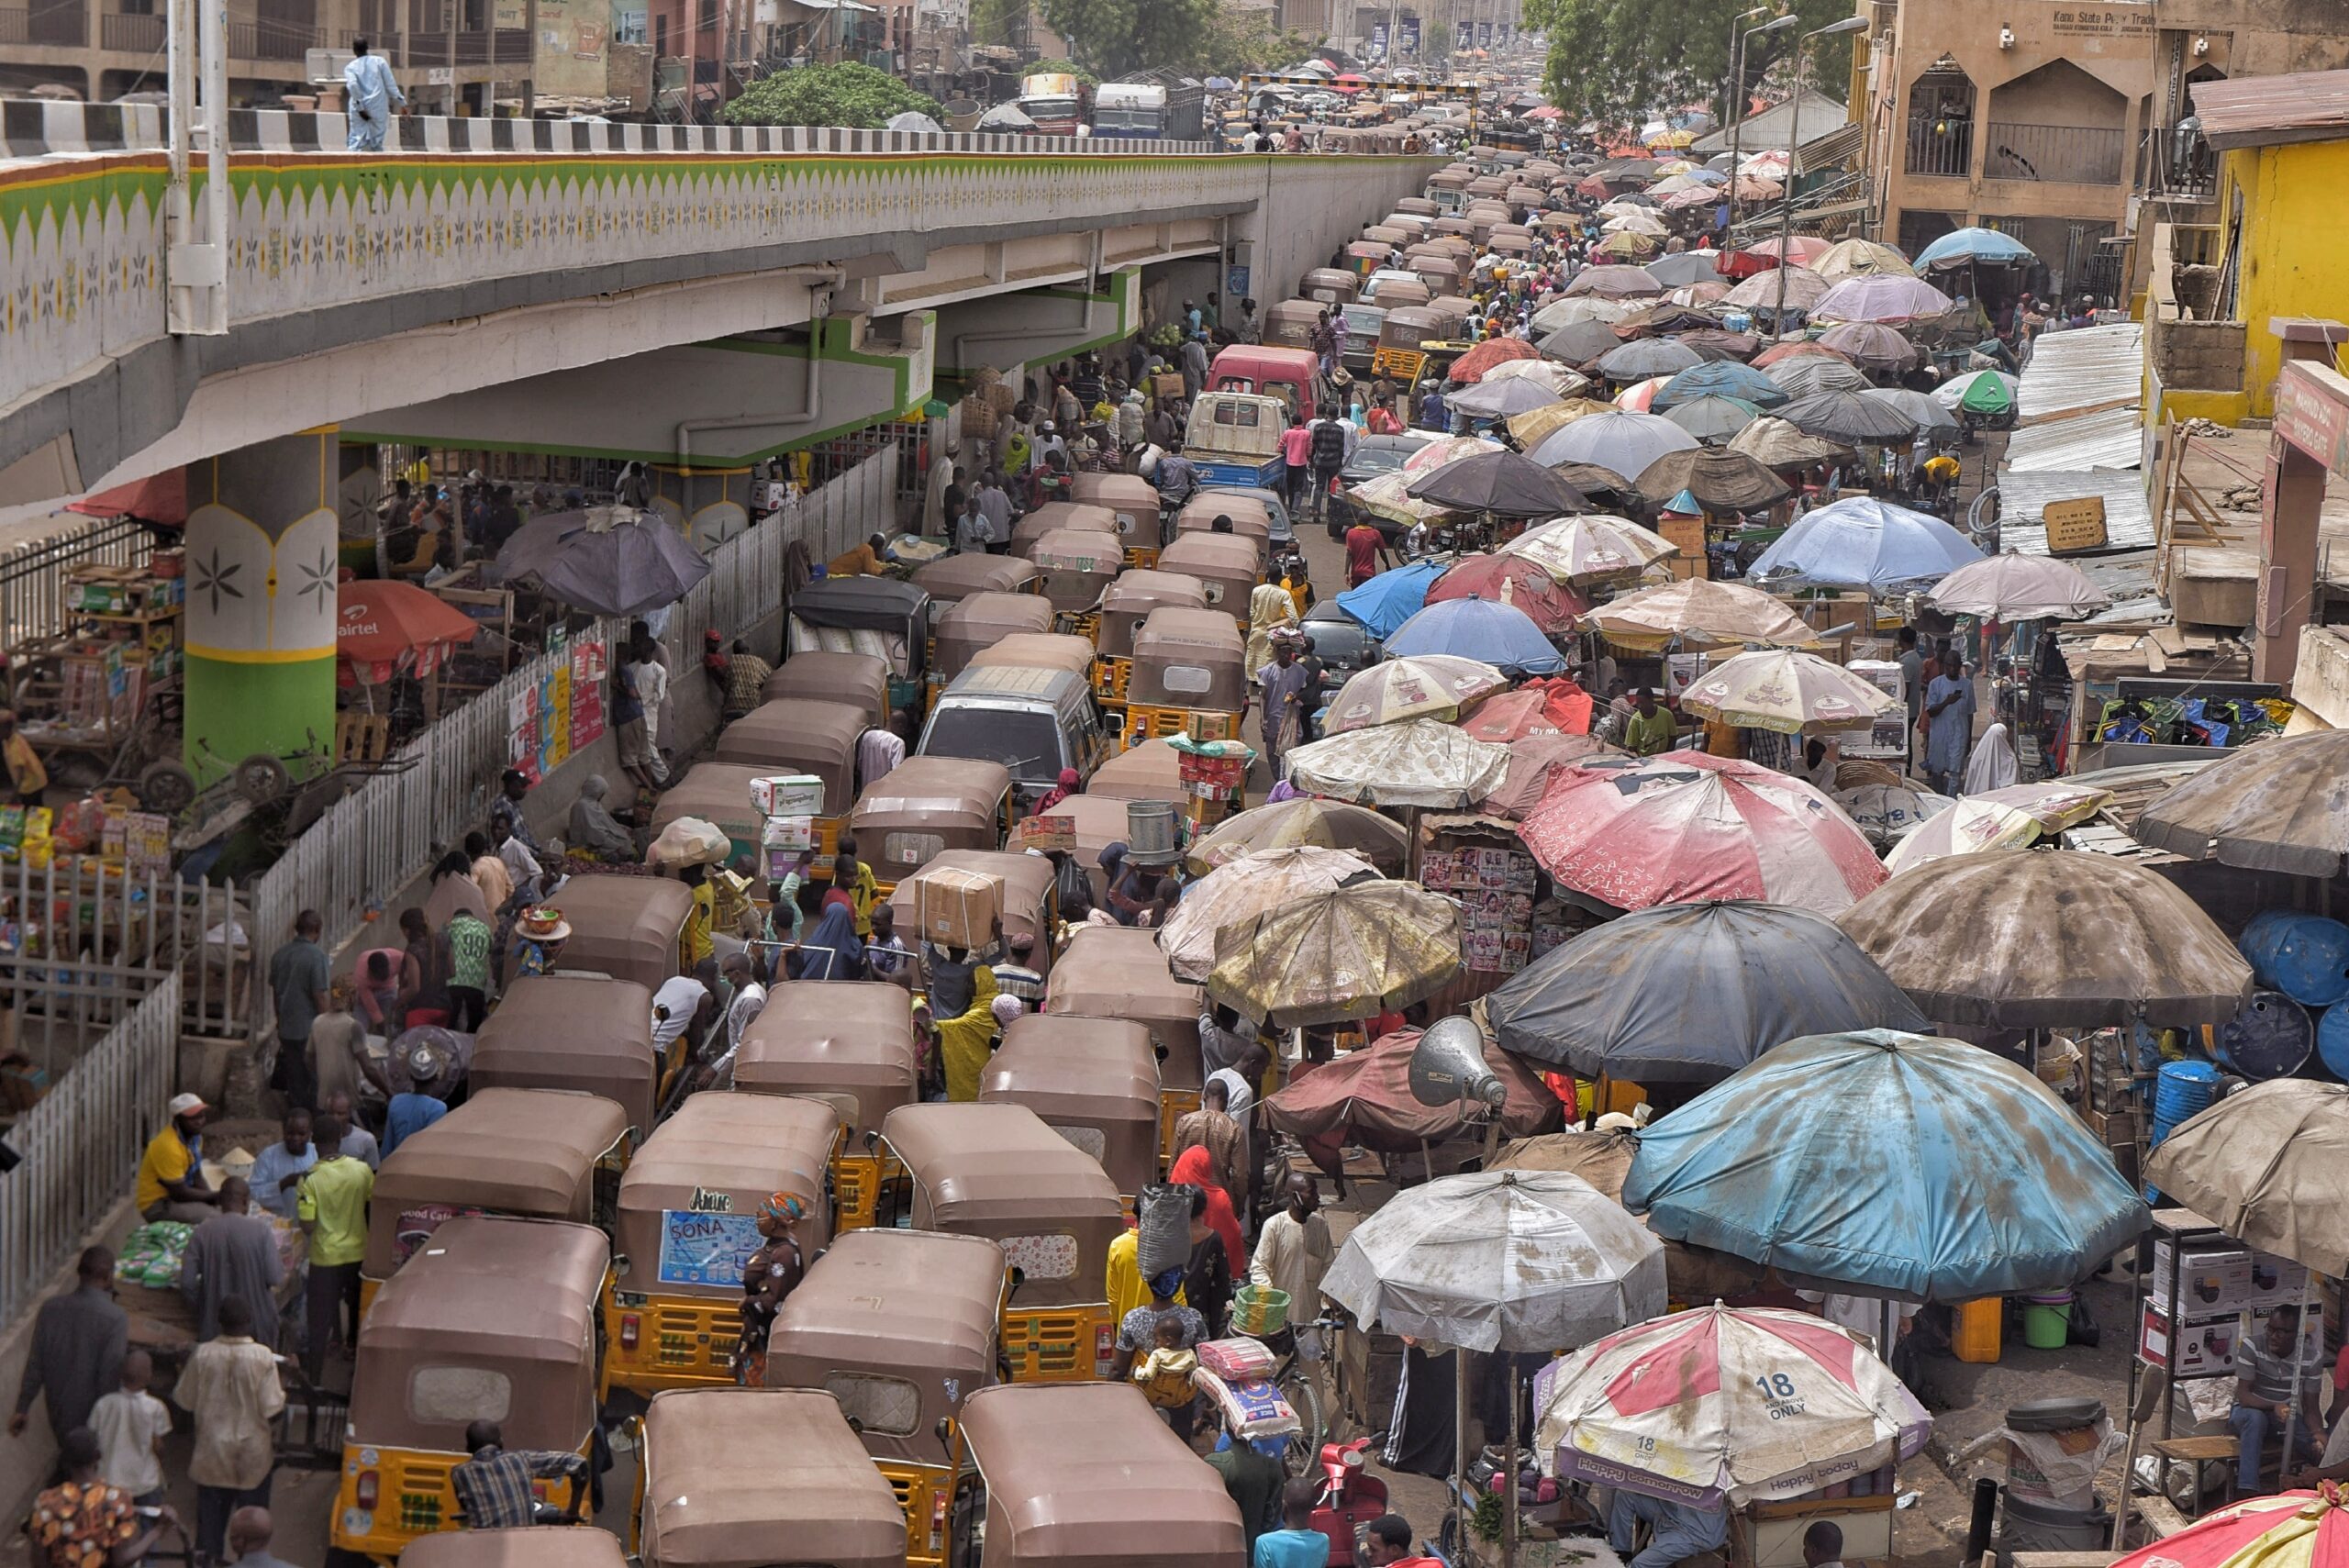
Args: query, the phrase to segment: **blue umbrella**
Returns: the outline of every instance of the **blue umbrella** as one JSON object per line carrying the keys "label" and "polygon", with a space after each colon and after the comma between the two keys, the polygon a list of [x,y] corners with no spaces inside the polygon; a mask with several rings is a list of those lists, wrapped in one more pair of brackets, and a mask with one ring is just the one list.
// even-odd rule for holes
{"label": "blue umbrella", "polygon": [[1915,256],[1912,264],[1919,269],[1946,270],[1972,263],[2001,265],[2027,263],[2037,260],[2033,252],[2011,236],[1987,228],[1970,227],[1957,229],[1932,242]]}
{"label": "blue umbrella", "polygon": [[1649,409],[1659,416],[1677,404],[1706,395],[1730,396],[1766,410],[1789,401],[1789,394],[1763,372],[1735,361],[1709,361],[1680,372],[1656,392]]}
{"label": "blue umbrella", "polygon": [[1807,585],[1864,587],[1883,592],[1913,583],[1935,582],[1960,567],[1984,559],[1983,552],[1951,526],[1935,517],[1866,496],[1853,495],[1798,517],[1749,568],[1749,578],[1792,580]]}
{"label": "blue umbrella", "polygon": [[1335,602],[1375,637],[1383,640],[1422,609],[1429,590],[1444,569],[1433,562],[1423,560],[1385,572],[1338,595]]}
{"label": "blue umbrella", "polygon": [[1804,1037],[1780,1045],[1643,1131],[1620,1200],[1664,1238],[1714,1248],[1801,1278],[1900,1298],[1950,1301],[2070,1287],[2144,1230],[2149,1213],[2100,1142],[2036,1076],[1970,1043],[1887,1029]]}
{"label": "blue umbrella", "polygon": [[712,572],[709,562],[686,541],[679,528],[657,513],[628,514],[626,520],[611,521],[612,511],[550,513],[529,520],[509,539],[494,563],[495,579],[509,584],[533,579],[542,593],[573,607],[614,617],[637,617],[676,601]]}
{"label": "blue umbrella", "polygon": [[1475,659],[1515,673],[1539,675],[1558,673],[1566,667],[1564,659],[1525,612],[1495,600],[1469,597],[1441,601],[1425,606],[1384,640],[1387,657],[1447,654]]}

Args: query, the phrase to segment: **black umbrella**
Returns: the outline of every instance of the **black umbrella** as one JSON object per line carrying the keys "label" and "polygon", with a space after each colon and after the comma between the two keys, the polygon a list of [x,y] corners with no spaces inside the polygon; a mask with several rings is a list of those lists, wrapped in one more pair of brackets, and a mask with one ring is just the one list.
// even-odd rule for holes
{"label": "black umbrella", "polygon": [[1917,431],[1917,421],[1895,406],[1863,396],[1853,391],[1824,391],[1799,397],[1777,410],[1777,416],[1804,432],[1855,446],[1909,439]]}
{"label": "black umbrella", "polygon": [[1646,264],[1647,270],[1661,282],[1675,287],[1692,285],[1702,283],[1720,281],[1720,276],[1709,257],[1693,252],[1677,252],[1663,256]]}
{"label": "black umbrella", "polygon": [[1791,495],[1792,491],[1771,469],[1748,455],[1721,449],[1701,448],[1671,452],[1654,461],[1638,478],[1638,488],[1650,500],[1667,502],[1686,489],[1709,511],[1744,513],[1765,511]]}
{"label": "black umbrella", "polygon": [[1606,324],[1598,320],[1587,319],[1568,324],[1542,339],[1536,348],[1546,357],[1572,366],[1586,365],[1618,348],[1624,341]]}
{"label": "black umbrella", "polygon": [[1530,965],[1490,996],[1488,1016],[1503,1050],[1590,1078],[1600,1074],[1640,1083],[1717,1084],[1777,1045],[1804,1036],[1878,1028],[1920,1031],[1929,1027],[1914,1004],[1836,923],[1807,910],[1753,900],[1660,906],[1631,913],[1585,932]]}
{"label": "black umbrella", "polygon": [[1583,494],[1552,470],[1517,452],[1502,451],[1477,454],[1447,463],[1406,487],[1408,495],[1445,508],[1525,517],[1586,513],[1594,509]]}

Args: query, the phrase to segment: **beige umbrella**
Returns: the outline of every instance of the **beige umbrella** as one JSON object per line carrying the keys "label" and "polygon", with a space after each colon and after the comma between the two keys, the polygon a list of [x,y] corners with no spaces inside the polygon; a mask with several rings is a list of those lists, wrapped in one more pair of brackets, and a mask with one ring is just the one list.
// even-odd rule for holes
{"label": "beige umbrella", "polygon": [[1489,694],[1504,689],[1509,683],[1498,669],[1479,661],[1451,655],[1431,654],[1386,660],[1353,673],[1332,699],[1323,726],[1325,734],[1335,734],[1424,717],[1454,719]]}
{"label": "beige umbrella", "polygon": [[1361,1019],[1423,999],[1442,986],[1460,969],[1458,906],[1411,883],[1380,880],[1296,899],[1219,929],[1207,989],[1210,997],[1258,1022],[1286,1029]]}
{"label": "beige umbrella", "polygon": [[2178,1125],[2151,1155],[2143,1179],[2175,1202],[2206,1218],[2231,1237],[2257,1250],[2287,1256],[2317,1273],[2336,1276],[2349,1273],[2349,1086],[2297,1079],[2281,1079],[2244,1088]]}
{"label": "beige umbrella", "polygon": [[1377,873],[1368,862],[1342,851],[1307,846],[1252,851],[1227,862],[1191,885],[1156,938],[1174,974],[1184,981],[1203,982],[1214,963],[1217,934],[1223,927],[1249,920],[1275,906],[1316,894],[1332,891],[1353,877],[1376,877]]}
{"label": "beige umbrella", "polygon": [[1777,649],[1741,653],[1710,669],[1684,694],[1682,707],[1729,726],[1804,735],[1869,728],[1877,717],[1901,707],[1901,700],[1849,670],[1810,653]]}
{"label": "beige umbrella", "polygon": [[1824,438],[1809,435],[1785,420],[1766,415],[1749,423],[1729,440],[1727,450],[1747,455],[1775,469],[1838,461],[1852,456],[1851,450]]}
{"label": "beige umbrella", "polygon": [[1334,735],[1293,750],[1286,755],[1290,775],[1297,786],[1313,793],[1359,804],[1459,810],[1489,794],[1506,773],[1509,754],[1505,747],[1475,740],[1453,726],[1431,717]]}
{"label": "beige umbrella", "polygon": [[1675,547],[1653,530],[1620,517],[1594,513],[1557,520],[1531,528],[1501,546],[1499,553],[1524,557],[1564,584],[1589,583],[1636,575],[1643,569],[1675,553]]}
{"label": "beige umbrella", "polygon": [[[1507,422],[1509,433],[1528,450],[1553,430],[1588,415],[1610,411],[1614,406],[1609,402],[1571,396],[1564,403],[1531,410],[1511,417]],[[1508,365],[1522,365],[1546,361],[1511,361]]]}
{"label": "beige umbrella", "polygon": [[1877,242],[1856,239],[1841,241],[1820,254],[1811,268],[1831,283],[1854,275],[1879,274],[1914,276],[1914,269],[1899,251]]}
{"label": "beige umbrella", "polygon": [[1789,609],[1767,594],[1739,584],[1693,578],[1632,593],[1598,607],[1583,619],[1585,626],[1628,648],[1660,651],[1675,641],[1705,645],[1763,644],[1814,650],[1823,646],[1817,633]]}
{"label": "beige umbrella", "polygon": [[2070,562],[2009,550],[1962,566],[1937,583],[1927,598],[1930,603],[1947,613],[2008,621],[2040,619],[2073,620],[2090,616],[2111,605],[2110,597]]}
{"label": "beige umbrella", "polygon": [[2213,858],[2227,865],[2315,877],[2337,876],[2349,845],[2349,730],[2336,729],[2259,740],[2202,770],[2151,803],[2132,829],[2139,841],[2196,860]]}
{"label": "beige umbrella", "polygon": [[1399,471],[1379,475],[1346,492],[1346,498],[1359,509],[1408,525],[1423,521],[1431,521],[1450,515],[1450,509],[1408,495],[1406,488],[1412,481]]}
{"label": "beige umbrella", "polygon": [[1929,1017],[1943,1024],[2018,1029],[2145,1024],[2158,1028],[2217,1025],[2234,1016],[2253,989],[2252,971],[2230,940],[2182,890],[2153,872],[2103,854],[2071,851],[2005,850],[1941,859],[1893,877],[1844,911],[1838,921]]}
{"label": "beige umbrella", "polygon": [[1297,797],[1241,811],[1192,843],[1188,857],[1193,871],[1205,872],[1254,851],[1306,845],[1346,851],[1389,874],[1399,874],[1407,862],[1407,836],[1401,823],[1364,807],[1316,797]]}
{"label": "beige umbrella", "polygon": [[1886,857],[1887,867],[1896,873],[1945,857],[1999,849],[2027,847],[2089,817],[2112,798],[2111,792],[2071,780],[2047,780],[1966,795],[1906,833]]}
{"label": "beige umbrella", "polygon": [[1506,361],[1488,369],[1482,378],[1482,384],[1515,380],[1531,380],[1563,398],[1574,398],[1592,384],[1588,378],[1553,361],[1536,358]]}

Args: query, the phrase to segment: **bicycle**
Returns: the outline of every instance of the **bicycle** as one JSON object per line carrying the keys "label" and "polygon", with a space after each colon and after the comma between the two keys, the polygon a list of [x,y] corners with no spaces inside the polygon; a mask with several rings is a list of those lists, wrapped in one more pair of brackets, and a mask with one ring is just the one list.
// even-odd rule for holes
{"label": "bicycle", "polygon": [[[1314,1473],[1320,1462],[1320,1451],[1328,1436],[1328,1415],[1312,1369],[1315,1363],[1300,1358],[1297,1346],[1297,1329],[1310,1329],[1330,1336],[1344,1326],[1342,1317],[1334,1315],[1299,1324],[1288,1324],[1270,1334],[1257,1337],[1277,1358],[1268,1377],[1298,1416],[1301,1429],[1290,1435],[1283,1454],[1284,1468],[1292,1479]],[[1332,1365],[1334,1346],[1325,1340],[1321,1366]]]}

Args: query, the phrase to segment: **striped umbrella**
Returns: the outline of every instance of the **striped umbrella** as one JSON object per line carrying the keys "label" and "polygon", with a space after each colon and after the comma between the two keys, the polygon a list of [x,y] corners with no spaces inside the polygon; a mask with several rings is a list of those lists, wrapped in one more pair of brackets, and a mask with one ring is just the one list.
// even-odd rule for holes
{"label": "striped umbrella", "polygon": [[1385,660],[1352,675],[1332,700],[1322,729],[1328,735],[1425,717],[1453,720],[1485,696],[1506,687],[1508,681],[1497,668],[1477,661],[1452,655],[1433,654]]}

